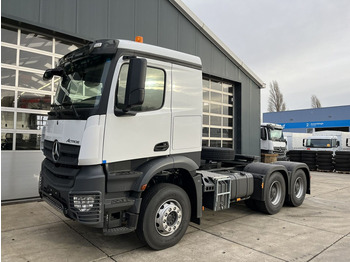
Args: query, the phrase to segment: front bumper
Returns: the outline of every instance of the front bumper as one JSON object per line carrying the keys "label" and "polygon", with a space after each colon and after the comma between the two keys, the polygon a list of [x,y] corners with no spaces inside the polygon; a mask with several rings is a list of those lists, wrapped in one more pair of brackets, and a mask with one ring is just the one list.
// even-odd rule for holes
{"label": "front bumper", "polygon": [[[39,193],[43,200],[61,212],[66,216],[83,224],[95,227],[103,228],[104,222],[104,207],[103,203],[105,188],[105,174],[102,166],[100,165],[77,167],[73,167],[69,168],[65,166],[57,166],[50,161],[45,159],[42,164],[42,168],[39,183]],[[74,206],[74,196],[89,196],[94,198],[94,200],[90,210],[83,212]]]}

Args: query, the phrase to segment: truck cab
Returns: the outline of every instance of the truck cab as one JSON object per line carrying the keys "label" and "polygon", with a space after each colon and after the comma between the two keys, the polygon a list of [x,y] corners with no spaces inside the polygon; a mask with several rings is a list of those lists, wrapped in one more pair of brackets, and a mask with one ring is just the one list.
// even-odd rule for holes
{"label": "truck cab", "polygon": [[349,145],[350,132],[332,131],[318,131],[316,132],[315,132],[307,138],[303,140],[303,146],[307,149],[305,150],[318,151],[332,151],[334,156],[336,151],[346,151],[350,150]]}
{"label": "truck cab", "polygon": [[287,145],[287,141],[284,137],[283,132],[283,126],[279,125],[280,124],[268,123],[262,123],[261,126],[261,153],[264,154],[276,154],[278,155],[277,159],[280,160],[285,160],[286,156]]}

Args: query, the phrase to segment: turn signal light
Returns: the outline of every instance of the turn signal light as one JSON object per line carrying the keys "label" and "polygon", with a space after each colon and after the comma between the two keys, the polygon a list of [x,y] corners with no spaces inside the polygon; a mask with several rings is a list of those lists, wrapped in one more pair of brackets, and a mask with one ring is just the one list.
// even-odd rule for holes
{"label": "turn signal light", "polygon": [[135,38],[135,42],[143,43],[143,37],[141,36],[136,36]]}

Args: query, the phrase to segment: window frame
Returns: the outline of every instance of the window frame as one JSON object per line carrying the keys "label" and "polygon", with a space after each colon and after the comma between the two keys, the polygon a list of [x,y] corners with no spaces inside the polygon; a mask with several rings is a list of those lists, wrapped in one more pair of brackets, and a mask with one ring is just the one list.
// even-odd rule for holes
{"label": "window frame", "polygon": [[[165,97],[167,88],[167,76],[166,71],[162,68],[155,66],[151,65],[147,65],[147,69],[150,68],[159,70],[163,72],[163,77],[164,75],[163,82],[163,88],[162,101],[159,107],[155,109],[149,110],[144,110],[132,109],[132,111],[139,114],[139,113],[143,113],[161,110],[164,106],[165,101]],[[117,100],[119,89],[119,81],[122,70],[122,69],[125,65],[129,65],[129,62],[124,62],[126,63],[121,64],[118,75],[117,82],[117,86],[116,86],[114,106],[119,109],[122,109],[118,107],[118,98]],[[145,86],[145,98],[146,96],[146,84]],[[146,78],[145,82],[147,79],[147,70],[146,73]],[[125,98],[125,93],[124,95],[124,100]],[[142,104],[141,107],[142,109]]]}

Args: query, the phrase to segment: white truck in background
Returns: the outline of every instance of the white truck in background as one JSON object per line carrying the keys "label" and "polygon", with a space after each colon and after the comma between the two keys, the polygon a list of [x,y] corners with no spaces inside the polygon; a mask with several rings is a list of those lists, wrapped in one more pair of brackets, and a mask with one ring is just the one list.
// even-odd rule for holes
{"label": "white truck in background", "polygon": [[284,132],[284,136],[287,142],[287,151],[294,150],[305,150],[305,148],[303,145],[303,141],[311,135],[310,133],[300,133]]}
{"label": "white truck in background", "polygon": [[350,151],[350,132],[332,131],[318,131],[313,133],[309,137],[304,139],[303,141],[303,145],[306,150],[319,151],[333,151],[333,155],[337,151]]}
{"label": "white truck in background", "polygon": [[286,158],[287,145],[287,141],[284,136],[283,131],[283,126],[278,124],[272,123],[262,123],[261,126],[261,153],[264,154],[278,154],[277,160],[285,160]]}

